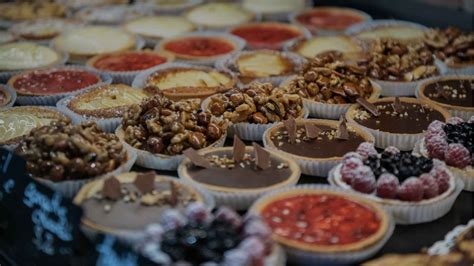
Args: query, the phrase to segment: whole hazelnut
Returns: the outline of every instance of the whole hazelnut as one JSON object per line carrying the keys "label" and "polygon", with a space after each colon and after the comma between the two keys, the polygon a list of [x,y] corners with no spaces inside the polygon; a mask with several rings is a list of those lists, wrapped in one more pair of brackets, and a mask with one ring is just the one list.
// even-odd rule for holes
{"label": "whole hazelnut", "polygon": [[216,139],[220,138],[222,134],[222,130],[215,124],[210,122],[207,128],[207,135],[212,139]]}
{"label": "whole hazelnut", "polygon": [[164,144],[162,138],[158,137],[149,137],[147,141],[147,146],[149,151],[153,153],[157,154],[162,152],[164,148]]}

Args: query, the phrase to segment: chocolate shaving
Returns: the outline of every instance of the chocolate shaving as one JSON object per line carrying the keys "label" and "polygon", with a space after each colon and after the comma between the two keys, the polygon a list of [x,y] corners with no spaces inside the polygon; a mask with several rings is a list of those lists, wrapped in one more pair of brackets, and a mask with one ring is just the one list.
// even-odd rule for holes
{"label": "chocolate shaving", "polygon": [[437,98],[444,98],[446,100],[450,99],[449,98],[449,94],[441,87],[440,87],[439,83],[436,83],[435,87],[436,91],[436,95],[434,96]]}
{"label": "chocolate shaving", "polygon": [[210,168],[211,166],[210,162],[203,156],[199,154],[198,153],[197,151],[192,148],[189,148],[183,152],[183,156],[184,155],[189,158],[194,165],[203,168]]}
{"label": "chocolate shaving", "polygon": [[245,154],[245,144],[239,139],[237,135],[234,135],[233,146],[233,158],[235,162],[242,162]]}
{"label": "chocolate shaving", "polygon": [[380,114],[376,106],[369,102],[364,98],[362,97],[360,97],[356,99],[356,102],[366,109],[368,111],[373,115],[377,117],[381,115]]}
{"label": "chocolate shaving", "polygon": [[341,115],[340,122],[338,128],[336,132],[336,138],[339,139],[344,140],[348,140],[349,138],[349,132],[348,132],[346,119],[342,116]]}
{"label": "chocolate shaving", "polygon": [[151,193],[155,188],[155,172],[151,171],[141,174],[137,174],[136,179],[135,177],[134,183],[135,187],[143,194]]}
{"label": "chocolate shaving", "polygon": [[172,181],[170,181],[170,190],[171,194],[169,198],[169,202],[171,206],[175,207],[178,203],[178,190],[176,184]]}
{"label": "chocolate shaving", "polygon": [[288,136],[290,143],[295,143],[296,139],[296,123],[295,119],[291,118],[287,120],[282,121],[288,133]]}
{"label": "chocolate shaving", "polygon": [[394,105],[394,109],[397,113],[401,113],[403,112],[403,108],[404,109],[399,97],[395,97]]}
{"label": "chocolate shaving", "polygon": [[311,139],[314,139],[318,137],[322,130],[313,124],[311,123],[305,123],[305,132],[307,137]]}
{"label": "chocolate shaving", "polygon": [[113,176],[109,178],[105,180],[104,179],[102,190],[102,195],[106,198],[113,200],[119,200],[122,196],[121,190],[121,186],[120,181],[115,177]]}
{"label": "chocolate shaving", "polygon": [[255,152],[256,164],[259,169],[265,170],[269,168],[270,166],[270,154],[262,147],[256,143],[253,143],[254,148]]}

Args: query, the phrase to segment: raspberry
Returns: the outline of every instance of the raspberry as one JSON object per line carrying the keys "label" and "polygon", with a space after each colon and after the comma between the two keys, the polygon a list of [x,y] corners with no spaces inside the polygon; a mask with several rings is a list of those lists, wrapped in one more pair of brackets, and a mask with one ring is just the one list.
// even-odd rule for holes
{"label": "raspberry", "polygon": [[163,214],[161,215],[160,222],[162,226],[165,231],[170,230],[176,229],[176,228],[184,226],[187,222],[185,217],[177,210],[173,209],[167,209],[169,210],[165,210]]}
{"label": "raspberry", "polygon": [[375,189],[376,182],[375,177],[370,167],[366,166],[361,166],[354,170],[354,175],[352,179],[351,186],[354,190],[364,193],[370,193],[374,191]]}
{"label": "raspberry", "polygon": [[[341,168],[341,174],[342,180],[346,183],[350,185],[355,174],[355,169],[359,168],[358,167],[363,165],[362,161],[356,157],[352,157],[347,159],[343,161],[343,164]],[[357,154],[359,157],[361,156]]]}
{"label": "raspberry", "polygon": [[242,220],[240,216],[233,210],[227,207],[219,207],[216,212],[215,214],[215,218],[216,220],[220,220],[227,221],[234,225],[234,226],[239,227],[242,225]]}
{"label": "raspberry", "polygon": [[440,136],[439,137],[446,139],[447,137],[446,133],[443,131],[435,132],[429,131],[425,136],[425,142],[427,142],[431,141],[432,138],[436,136],[436,137]]}
{"label": "raspberry", "polygon": [[423,199],[423,195],[424,191],[422,182],[417,178],[413,177],[410,177],[404,181],[398,189],[397,193],[399,198],[404,201],[419,201]]}
{"label": "raspberry", "polygon": [[250,265],[263,265],[263,261],[265,256],[265,247],[261,240],[259,238],[255,237],[249,237],[245,239],[239,244],[238,249],[245,251],[250,258],[252,262]]}
{"label": "raspberry", "polygon": [[436,121],[431,122],[429,126],[428,127],[428,132],[439,132],[443,131],[443,126],[444,128],[445,123],[438,120],[434,120]]}
{"label": "raspberry", "polygon": [[448,124],[452,124],[454,125],[459,124],[463,122],[464,122],[462,118],[456,117],[452,117],[448,119],[447,122]]}
{"label": "raspberry", "polygon": [[386,148],[385,149],[384,151],[388,153],[395,154],[400,153],[400,150],[397,148],[393,146],[390,146]]}
{"label": "raspberry", "polygon": [[368,158],[369,155],[376,155],[378,154],[373,144],[373,143],[366,142],[362,142],[358,147],[356,151],[358,153],[362,156],[364,160]]}
{"label": "raspberry", "polygon": [[382,198],[392,198],[390,199],[396,198],[397,194],[397,190],[399,185],[399,181],[398,178],[393,175],[388,173],[385,173],[381,175],[377,181],[377,196],[378,196]]}
{"label": "raspberry", "polygon": [[200,222],[204,222],[209,221],[210,217],[210,214],[208,210],[202,203],[194,202],[187,206],[185,212],[187,218],[192,221]]}
{"label": "raspberry", "polygon": [[423,196],[425,199],[429,199],[437,196],[439,193],[438,183],[437,183],[435,178],[431,175],[426,173],[422,174],[419,178],[421,181],[423,185]]}
{"label": "raspberry", "polygon": [[355,152],[348,152],[350,153],[346,153],[343,158],[342,162],[345,163],[345,161],[352,158],[356,158],[360,160],[362,160],[363,159],[361,155],[359,153]]}
{"label": "raspberry", "polygon": [[470,164],[471,162],[471,157],[469,151],[463,145],[456,143],[452,143],[454,144],[449,144],[449,145],[445,153],[445,161],[448,165],[453,166],[459,168],[464,168]]}
{"label": "raspberry", "polygon": [[448,146],[446,139],[440,136],[434,136],[429,139],[429,141],[425,141],[425,145],[428,152],[429,157],[438,159],[443,160],[445,155],[445,151],[447,150]]}
{"label": "raspberry", "polygon": [[449,188],[450,184],[450,174],[448,170],[446,167],[437,165],[439,166],[434,166],[430,173],[436,180],[438,185],[438,190],[439,194],[443,193],[444,192]]}
{"label": "raspberry", "polygon": [[251,263],[250,258],[247,253],[247,252],[241,249],[233,249],[226,251],[224,254],[224,258],[223,265],[233,265],[231,266],[238,265],[250,265]]}

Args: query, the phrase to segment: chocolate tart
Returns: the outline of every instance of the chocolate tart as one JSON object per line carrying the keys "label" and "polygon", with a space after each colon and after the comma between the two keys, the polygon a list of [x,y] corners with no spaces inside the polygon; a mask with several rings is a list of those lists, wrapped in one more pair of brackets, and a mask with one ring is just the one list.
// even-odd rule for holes
{"label": "chocolate tart", "polygon": [[358,104],[350,107],[346,114],[346,119],[361,126],[370,132],[375,138],[375,146],[379,148],[385,148],[389,146],[394,146],[403,151],[412,150],[416,142],[422,138],[424,132],[432,121],[437,120],[446,121],[451,116],[444,108],[411,98],[398,98],[400,102],[398,108],[395,103],[397,98],[389,97],[380,99],[371,102],[376,108],[380,116],[375,116],[369,111]]}
{"label": "chocolate tart", "polygon": [[327,36],[313,37],[309,39],[304,39],[297,42],[288,49],[307,58],[313,58],[319,54],[330,51],[337,51],[342,53],[347,59],[360,57],[363,51],[361,44],[355,39],[345,35],[340,35],[336,36]]}
{"label": "chocolate tart", "polygon": [[181,163],[178,169],[178,174],[180,178],[202,187],[211,192],[216,200],[216,205],[229,206],[238,209],[246,209],[260,196],[266,192],[279,188],[291,186],[297,183],[300,175],[300,170],[297,164],[292,160],[272,151],[266,150],[269,154],[270,167],[266,169],[262,169],[257,165],[254,147],[243,147],[244,155],[240,163],[233,158],[235,154],[235,148],[229,147],[222,147],[220,148],[214,148],[199,152],[202,157],[210,163],[211,167],[207,168],[202,168],[195,165],[188,157]]}
{"label": "chocolate tart", "polygon": [[[359,144],[366,141],[373,142],[374,140],[373,136],[365,130],[355,124],[349,124],[346,129],[347,133],[347,139],[341,139],[337,137],[340,124],[338,121],[313,119],[296,120],[296,137],[293,143],[291,140],[290,133],[284,123],[280,123],[273,126],[266,130],[263,136],[263,142],[265,147],[275,151],[287,157],[294,159],[302,169],[302,173],[317,176],[326,176],[330,169],[340,162],[345,153],[356,150]],[[317,129],[307,128],[307,124],[317,127]],[[310,130],[315,132],[308,132]],[[310,134],[311,138],[307,136]]]}
{"label": "chocolate tart", "polygon": [[84,211],[84,213],[81,223],[86,230],[116,235],[126,237],[132,237],[136,234],[145,229],[148,225],[159,222],[161,216],[165,210],[172,208],[182,209],[192,202],[209,203],[209,199],[199,191],[189,185],[170,177],[157,175],[153,172],[144,173],[131,172],[125,173],[105,179],[97,180],[89,183],[81,189],[74,199],[74,203],[82,207]]}
{"label": "chocolate tart", "polygon": [[35,41],[42,41],[49,40],[64,32],[75,29],[84,25],[79,21],[75,20],[54,18],[44,19],[31,20],[18,23],[14,25],[10,28],[10,31],[21,39]]}
{"label": "chocolate tart", "polygon": [[13,105],[15,99],[15,95],[6,87],[2,85],[0,85],[0,108],[9,107]]}
{"label": "chocolate tart", "polygon": [[185,17],[190,21],[195,24],[206,29],[220,29],[249,22],[254,19],[255,13],[242,9],[239,4],[231,3],[207,3],[195,7],[185,13]]}
{"label": "chocolate tart", "polygon": [[166,38],[175,37],[175,36],[193,31],[196,29],[196,25],[186,19],[182,17],[176,16],[167,16],[163,15],[161,16],[157,16],[143,17],[132,20],[124,24],[124,27],[127,31],[145,38],[148,40],[157,41]]}
{"label": "chocolate tart", "polygon": [[14,43],[9,43],[0,45],[0,62],[0,74],[4,71],[17,71],[50,66],[62,63],[62,61],[64,56],[56,51],[48,47],[39,45],[31,42],[16,42]]}
{"label": "chocolate tart", "polygon": [[450,112],[451,115],[463,118],[464,120],[468,120],[474,113],[474,101],[473,97],[474,83],[474,77],[470,76],[450,75],[431,79],[419,84],[416,95],[420,99],[427,102],[441,106]]}

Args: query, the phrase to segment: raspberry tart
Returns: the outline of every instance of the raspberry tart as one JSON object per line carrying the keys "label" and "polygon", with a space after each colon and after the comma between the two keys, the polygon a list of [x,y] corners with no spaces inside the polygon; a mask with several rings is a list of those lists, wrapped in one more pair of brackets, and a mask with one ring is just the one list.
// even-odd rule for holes
{"label": "raspberry tart", "polygon": [[425,136],[420,142],[420,153],[425,156],[441,160],[445,162],[453,175],[463,180],[465,190],[474,191],[474,159],[473,155],[474,145],[473,141],[474,137],[474,115],[467,122],[457,117],[453,117],[445,123],[440,121],[435,121],[431,123]]}
{"label": "raspberry tart", "polygon": [[342,163],[331,170],[329,180],[331,184],[367,195],[369,199],[379,202],[392,212],[398,224],[412,224],[432,221],[439,218],[448,212],[463,187],[462,182],[456,181],[447,167],[440,161],[414,155],[409,152],[403,152],[392,146],[388,147],[379,154],[371,143],[361,143],[355,152],[347,153],[343,158]]}

